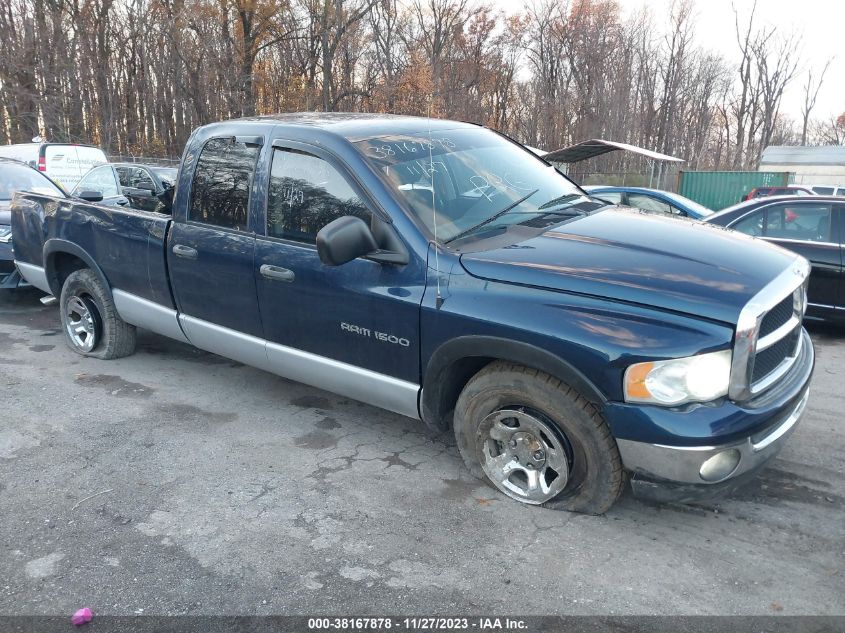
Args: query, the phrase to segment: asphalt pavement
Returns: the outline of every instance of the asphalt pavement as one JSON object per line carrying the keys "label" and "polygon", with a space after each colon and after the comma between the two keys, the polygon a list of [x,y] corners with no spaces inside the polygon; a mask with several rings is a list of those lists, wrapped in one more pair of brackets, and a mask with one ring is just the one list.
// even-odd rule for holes
{"label": "asphalt pavement", "polygon": [[472,478],[464,468],[451,435],[431,437],[421,423],[284,379],[142,331],[136,355],[113,362],[80,357],[65,347],[56,307],[43,307],[35,290],[0,295],[0,614],[68,614],[85,605],[99,615],[166,614],[436,614],[477,613],[634,615],[639,614],[845,614],[845,425],[845,329],[812,327],[818,360],[807,414],[780,455],[747,487],[721,502],[694,506],[645,504],[628,494],[605,516],[593,517],[522,506]]}

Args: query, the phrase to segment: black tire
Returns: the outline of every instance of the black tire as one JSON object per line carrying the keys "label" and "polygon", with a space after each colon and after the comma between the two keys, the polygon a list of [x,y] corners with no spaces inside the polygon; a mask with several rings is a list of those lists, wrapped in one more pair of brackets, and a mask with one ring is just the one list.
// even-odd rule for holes
{"label": "black tire", "polygon": [[[454,413],[454,430],[458,446],[465,463],[473,475],[485,481],[494,488],[518,500],[554,509],[590,514],[604,514],[622,494],[627,480],[616,443],[599,409],[587,400],[576,390],[548,374],[516,364],[498,361],[484,368],[469,381],[459,396]],[[498,486],[485,473],[482,460],[488,459],[488,442],[501,445],[489,436],[483,424],[494,417],[505,417],[510,411],[529,420],[540,421],[557,436],[550,440],[565,449],[569,471],[557,484],[566,486],[558,493],[541,502],[518,497]]]}
{"label": "black tire", "polygon": [[[111,294],[93,271],[89,269],[81,269],[70,274],[63,285],[60,300],[60,315],[66,342],[72,350],[82,355],[107,360],[125,357],[134,353],[136,344],[136,328],[125,322],[118,316]],[[87,341],[82,346],[76,341],[70,332],[73,314],[71,303],[78,300],[93,318],[93,342]]]}

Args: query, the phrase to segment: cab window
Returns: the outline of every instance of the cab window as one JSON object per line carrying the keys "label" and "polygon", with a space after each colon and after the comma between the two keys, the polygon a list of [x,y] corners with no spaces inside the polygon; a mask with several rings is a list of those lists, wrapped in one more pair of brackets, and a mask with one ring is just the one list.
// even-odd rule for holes
{"label": "cab window", "polygon": [[316,243],[316,234],[323,226],[340,217],[349,215],[359,217],[369,224],[371,215],[368,209],[340,172],[328,162],[314,155],[294,150],[275,150],[272,161],[267,208],[267,236],[311,244]]}
{"label": "cab window", "polygon": [[198,159],[193,181],[191,199],[188,216],[189,221],[198,222],[231,229],[246,230],[248,223],[249,196],[256,162],[260,148],[255,145],[238,142],[232,137],[209,140],[203,148]]}

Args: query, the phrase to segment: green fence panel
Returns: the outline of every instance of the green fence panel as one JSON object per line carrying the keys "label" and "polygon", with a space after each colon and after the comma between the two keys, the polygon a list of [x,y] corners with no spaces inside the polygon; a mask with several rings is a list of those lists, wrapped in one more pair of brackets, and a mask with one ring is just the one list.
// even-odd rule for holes
{"label": "green fence panel", "polygon": [[783,186],[790,183],[790,172],[697,171],[680,171],[678,193],[707,207],[714,210],[719,210],[738,203],[752,188],[766,186]]}

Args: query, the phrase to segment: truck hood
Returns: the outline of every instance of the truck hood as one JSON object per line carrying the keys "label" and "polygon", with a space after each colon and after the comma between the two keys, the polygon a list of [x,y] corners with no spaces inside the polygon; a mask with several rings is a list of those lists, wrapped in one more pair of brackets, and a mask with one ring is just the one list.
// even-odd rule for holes
{"label": "truck hood", "polygon": [[742,308],[754,295],[794,261],[796,255],[781,248],[727,229],[703,223],[614,208],[591,214],[549,229],[538,235],[508,245],[461,254],[461,263],[468,273],[480,278],[594,296],[655,307],[735,324]]}

